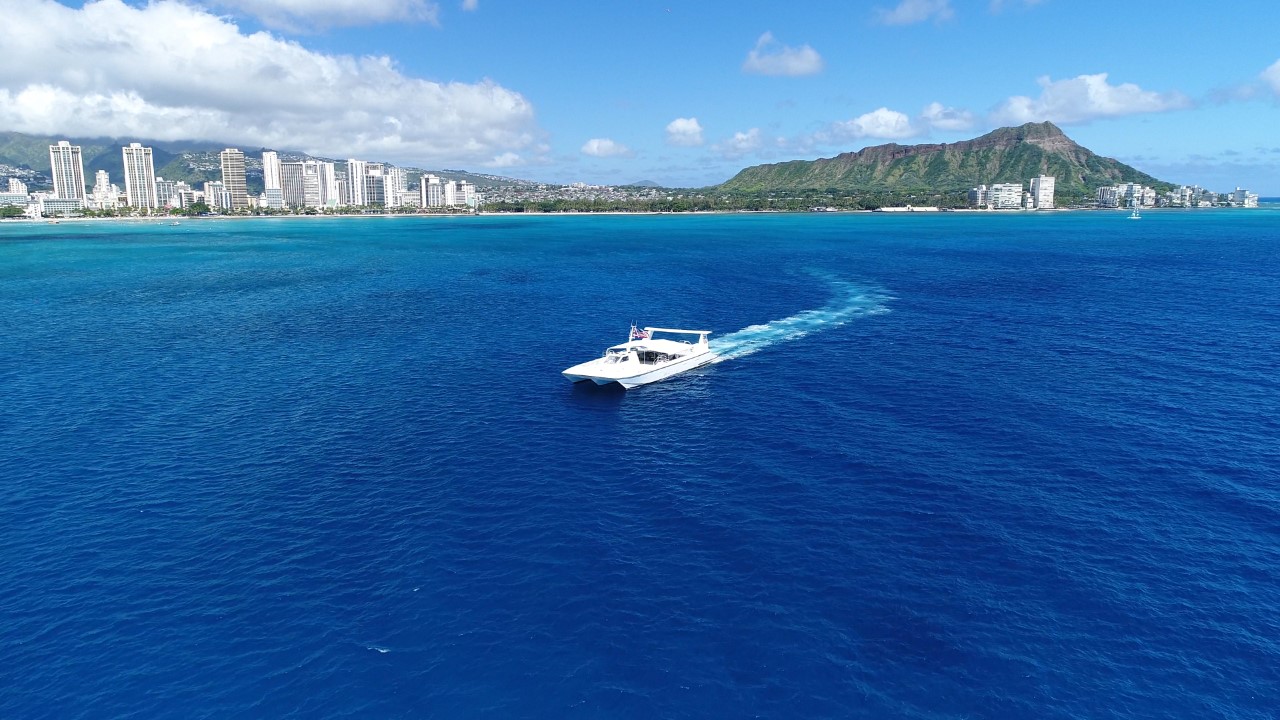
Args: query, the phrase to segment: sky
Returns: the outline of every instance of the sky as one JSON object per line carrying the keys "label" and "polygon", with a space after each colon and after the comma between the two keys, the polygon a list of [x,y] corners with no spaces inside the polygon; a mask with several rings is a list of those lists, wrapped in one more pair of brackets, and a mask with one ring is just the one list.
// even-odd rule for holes
{"label": "sky", "polygon": [[623,184],[647,180],[671,187],[699,187],[723,182],[748,165],[831,156],[884,143],[956,142],[1005,126],[1049,119],[1084,146],[1170,182],[1280,194],[1280,2],[1118,4],[1111,0],[896,0],[800,3],[656,0],[1,0],[0,129],[45,135],[213,141],[434,169],[458,169],[552,183]]}

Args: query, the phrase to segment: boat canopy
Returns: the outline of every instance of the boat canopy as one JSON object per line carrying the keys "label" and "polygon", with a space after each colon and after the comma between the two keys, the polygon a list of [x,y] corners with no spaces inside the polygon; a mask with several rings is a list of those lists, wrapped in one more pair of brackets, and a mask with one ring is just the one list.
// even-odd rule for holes
{"label": "boat canopy", "polygon": [[689,330],[654,327],[645,327],[644,330],[648,332],[662,332],[688,334],[707,335],[711,334],[712,331],[708,330]]}

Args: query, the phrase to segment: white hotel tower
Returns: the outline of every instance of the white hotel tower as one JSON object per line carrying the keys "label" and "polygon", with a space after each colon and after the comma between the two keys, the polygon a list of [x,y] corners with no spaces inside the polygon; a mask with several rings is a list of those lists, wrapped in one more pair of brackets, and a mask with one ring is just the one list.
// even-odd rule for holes
{"label": "white hotel tower", "polygon": [[54,193],[59,199],[79,199],[83,205],[87,199],[84,177],[81,147],[72,145],[67,141],[60,141],[55,145],[49,147]]}
{"label": "white hotel tower", "polygon": [[1055,177],[1042,175],[1036,178],[1031,179],[1030,186],[1031,207],[1035,209],[1054,209]]}
{"label": "white hotel tower", "polygon": [[232,208],[237,210],[249,207],[248,206],[244,152],[234,148],[228,148],[220,153],[220,160],[223,184],[226,190],[231,194]]}
{"label": "white hotel tower", "polygon": [[264,203],[267,208],[279,210],[285,207],[283,196],[283,186],[281,162],[276,151],[263,151],[262,160],[264,184]]}
{"label": "white hotel tower", "polygon": [[152,148],[142,146],[138,143],[132,143],[127,147],[122,148],[123,155],[126,197],[128,205],[135,208],[144,209],[158,208]]}

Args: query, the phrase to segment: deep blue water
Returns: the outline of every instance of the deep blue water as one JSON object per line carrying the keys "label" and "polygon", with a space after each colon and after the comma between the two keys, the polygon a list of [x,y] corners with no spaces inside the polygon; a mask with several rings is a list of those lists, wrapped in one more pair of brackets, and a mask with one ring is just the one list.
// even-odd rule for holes
{"label": "deep blue water", "polygon": [[[1139,224],[1114,214],[880,216],[848,215],[281,220],[0,226],[0,718],[436,717],[441,718],[1277,718],[1280,709],[1280,210],[1147,213]],[[713,329],[725,362],[629,392],[567,384],[558,372],[621,340],[630,323]]]}

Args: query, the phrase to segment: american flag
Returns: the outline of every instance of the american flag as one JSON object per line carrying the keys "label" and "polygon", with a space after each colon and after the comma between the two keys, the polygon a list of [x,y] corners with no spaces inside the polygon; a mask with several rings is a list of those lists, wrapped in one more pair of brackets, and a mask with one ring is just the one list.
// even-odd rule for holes
{"label": "american flag", "polygon": [[631,340],[635,340],[648,339],[650,334],[644,330],[636,328],[633,328],[631,332]]}

